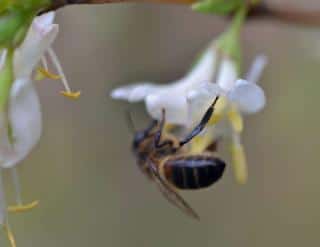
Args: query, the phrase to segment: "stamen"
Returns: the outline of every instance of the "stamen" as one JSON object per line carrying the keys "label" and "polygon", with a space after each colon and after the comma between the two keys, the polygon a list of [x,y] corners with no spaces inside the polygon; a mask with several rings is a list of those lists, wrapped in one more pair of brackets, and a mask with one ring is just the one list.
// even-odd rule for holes
{"label": "stamen", "polygon": [[205,151],[205,150],[212,141],[214,138],[212,134],[213,133],[207,133],[203,135],[199,135],[194,138],[191,143],[191,148],[190,153],[193,154],[199,154]]}
{"label": "stamen", "polygon": [[73,92],[61,91],[60,92],[61,94],[66,97],[73,99],[78,99],[80,97],[81,93],[80,91]]}
{"label": "stamen", "polygon": [[231,110],[227,113],[228,115],[229,120],[234,131],[238,132],[236,133],[241,133],[243,130],[243,119],[241,115],[238,110],[234,107],[231,107]]}
{"label": "stamen", "polygon": [[36,80],[41,80],[45,78],[48,78],[53,80],[57,80],[61,79],[61,76],[54,74],[46,69],[41,67],[40,66],[37,70]]}
{"label": "stamen", "polygon": [[45,70],[48,70],[48,64],[47,59],[45,55],[45,53],[41,58],[41,62]]}
{"label": "stamen", "polygon": [[8,210],[9,213],[21,213],[26,212],[31,210],[39,205],[39,201],[37,200],[35,201],[34,201],[28,204],[21,204],[13,206],[9,206],[7,210]]}
{"label": "stamen", "polygon": [[20,182],[17,169],[16,167],[12,168],[11,171],[12,179],[15,191],[16,197],[16,203],[20,205],[22,205],[21,188]]}
{"label": "stamen", "polygon": [[245,154],[244,149],[242,145],[236,141],[234,141],[231,146],[231,151],[233,168],[236,181],[240,184],[246,184],[246,183],[248,179],[248,174],[247,163]]}
{"label": "stamen", "polygon": [[6,233],[11,247],[16,247],[16,243],[13,233],[10,228],[8,223],[7,223],[3,225],[4,230]]}
{"label": "stamen", "polygon": [[223,114],[218,114],[220,113],[216,114],[216,112],[211,118],[209,121],[208,125],[210,126],[213,125],[217,124],[222,118],[223,116]]}
{"label": "stamen", "polygon": [[64,73],[61,65],[57,56],[51,47],[48,50],[48,53],[52,61],[52,62],[55,66],[59,75],[60,75],[62,84],[65,88],[65,90],[61,92],[61,94],[72,99],[76,99],[80,96],[81,92],[80,91],[72,92],[68,84],[66,77]]}
{"label": "stamen", "polygon": [[225,109],[227,106],[227,101],[225,97],[221,96],[220,96],[218,101],[215,106],[214,113],[210,120],[209,121],[208,125],[214,125],[218,123],[225,115]]}
{"label": "stamen", "polygon": [[18,174],[17,168],[12,168],[11,171],[14,188],[15,188],[16,200],[17,205],[13,206],[9,206],[7,210],[10,212],[16,213],[28,211],[36,207],[39,203],[39,201],[34,201],[28,204],[24,205],[23,205],[22,201],[21,192],[21,187]]}

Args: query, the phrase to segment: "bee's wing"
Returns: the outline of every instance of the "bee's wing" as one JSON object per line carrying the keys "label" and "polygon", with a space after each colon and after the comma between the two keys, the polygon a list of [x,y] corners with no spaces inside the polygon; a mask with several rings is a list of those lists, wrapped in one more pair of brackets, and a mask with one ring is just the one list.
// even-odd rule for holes
{"label": "bee's wing", "polygon": [[189,216],[193,218],[198,220],[200,219],[198,215],[189,205],[172,187],[172,186],[165,181],[159,174],[157,170],[154,165],[155,164],[150,163],[150,169],[155,181],[158,186],[159,190],[160,190],[166,199]]}

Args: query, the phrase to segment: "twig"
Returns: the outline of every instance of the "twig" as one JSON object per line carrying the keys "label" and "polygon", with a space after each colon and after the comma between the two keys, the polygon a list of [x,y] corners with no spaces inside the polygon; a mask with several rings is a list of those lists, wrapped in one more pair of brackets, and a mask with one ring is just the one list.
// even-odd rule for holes
{"label": "twig", "polygon": [[[268,1],[261,1],[261,3],[252,7],[248,14],[249,18],[271,18],[286,22],[298,24],[315,25],[320,26],[320,9],[309,10],[309,11],[299,9],[286,4],[279,5],[279,4],[274,5],[266,3]],[[93,4],[108,4],[112,3],[135,2],[145,2],[154,3],[173,4],[190,5],[196,2],[198,0],[52,0],[53,2],[51,6],[46,10],[44,12],[61,8],[69,5],[84,4],[92,5]]]}
{"label": "twig", "polygon": [[53,3],[45,12],[52,10],[55,10],[69,5],[82,4],[90,4],[88,5],[97,4],[109,4],[114,3],[133,2],[145,2],[158,3],[173,4],[177,4],[188,5],[193,3],[197,0],[51,0],[54,2]]}
{"label": "twig", "polygon": [[262,2],[262,3],[258,5],[251,9],[249,13],[249,17],[254,18],[271,18],[279,20],[285,22],[299,24],[307,25],[320,26],[320,9],[306,10],[301,10],[296,7],[288,5],[282,4],[271,5],[266,2]]}

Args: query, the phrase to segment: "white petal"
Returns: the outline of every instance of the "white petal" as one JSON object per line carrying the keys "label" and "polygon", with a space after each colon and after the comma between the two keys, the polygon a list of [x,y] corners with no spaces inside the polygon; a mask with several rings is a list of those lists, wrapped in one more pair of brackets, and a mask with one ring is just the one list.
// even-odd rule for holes
{"label": "white petal", "polygon": [[237,79],[237,71],[235,63],[231,59],[227,58],[223,58],[223,60],[222,60],[219,68],[219,72],[216,83],[224,90],[227,91],[231,90],[234,86]]}
{"label": "white petal", "polygon": [[262,110],[265,105],[266,101],[265,95],[263,89],[256,84],[243,80],[237,80],[235,88],[228,93],[228,98],[234,103],[235,103],[238,108],[242,113],[249,114],[255,113],[261,110]]}
{"label": "white petal", "polygon": [[1,71],[5,63],[7,52],[6,48],[5,50],[0,51],[0,69]]}
{"label": "white petal", "polygon": [[267,64],[267,57],[264,55],[258,55],[254,60],[246,76],[245,75],[246,80],[252,83],[258,83],[258,80],[259,82],[261,76],[264,69]]}
{"label": "white petal", "polygon": [[33,27],[30,28],[27,35],[25,39],[19,48],[15,50],[14,59],[14,69],[16,78],[26,77],[30,77],[32,72],[35,68],[38,63],[46,50],[51,46],[57,35],[59,30],[58,25],[52,24],[43,29],[37,29]]}
{"label": "white petal", "polygon": [[135,84],[122,87],[114,89],[111,93],[111,97],[115,99],[127,100],[127,101],[131,102],[135,102],[144,100],[148,95],[160,89],[161,87],[154,84],[148,83],[138,83],[140,84]]}
{"label": "white petal", "polygon": [[188,91],[187,96],[188,100],[192,100],[196,98],[198,98],[200,99],[204,97],[208,97],[213,98],[218,95],[225,94],[224,90],[217,84],[216,83],[208,82],[202,82],[196,87],[195,87]]}
{"label": "white petal", "polygon": [[155,119],[161,119],[161,113],[162,109],[166,109],[166,122],[174,124],[183,125],[187,123],[188,112],[187,109],[187,101],[185,96],[177,94],[173,91],[167,91],[167,92],[155,94],[151,94],[146,97],[146,107],[149,114]]}
{"label": "white petal", "polygon": [[[14,166],[28,155],[40,139],[42,128],[41,110],[39,100],[31,81],[27,79],[21,79],[15,81],[12,87],[9,102],[8,116],[13,138],[13,144],[6,144],[2,138],[0,149],[0,167],[7,168]],[[3,127],[2,132],[3,134]]]}
{"label": "white petal", "polygon": [[44,30],[49,27],[53,23],[55,16],[55,12],[51,11],[51,12],[46,13],[36,17],[33,22],[32,24],[34,28],[38,28],[40,30]]}
{"label": "white petal", "polygon": [[213,48],[215,47],[209,47],[201,56],[199,60],[194,66],[189,73],[185,76],[183,80],[184,82],[182,83],[187,83],[191,84],[190,86],[206,81],[212,81],[214,76],[215,70],[215,66],[217,54],[217,51]]}
{"label": "white petal", "polygon": [[199,122],[206,111],[217,95],[224,95],[224,91],[215,83],[208,82],[204,82],[204,83],[199,84],[199,86],[194,88],[188,92],[187,96],[188,106],[188,120],[189,126],[193,126],[194,124]]}

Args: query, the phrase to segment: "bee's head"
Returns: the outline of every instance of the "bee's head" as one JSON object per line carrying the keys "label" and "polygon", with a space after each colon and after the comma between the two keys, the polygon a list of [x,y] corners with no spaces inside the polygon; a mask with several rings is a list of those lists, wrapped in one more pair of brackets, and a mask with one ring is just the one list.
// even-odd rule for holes
{"label": "bee's head", "polygon": [[134,135],[132,146],[134,152],[135,150],[135,152],[139,150],[139,147],[141,147],[141,145],[148,137],[147,133],[144,131],[137,131]]}

